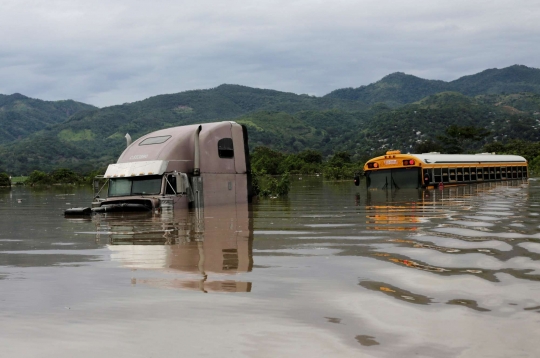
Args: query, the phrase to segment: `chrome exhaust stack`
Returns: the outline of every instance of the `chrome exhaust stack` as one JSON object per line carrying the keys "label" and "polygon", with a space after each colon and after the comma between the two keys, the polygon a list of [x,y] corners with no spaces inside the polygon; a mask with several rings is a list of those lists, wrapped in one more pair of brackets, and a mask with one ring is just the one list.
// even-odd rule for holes
{"label": "chrome exhaust stack", "polygon": [[200,125],[195,132],[194,137],[194,164],[193,175],[196,176],[200,176],[200,153],[199,138],[199,134],[202,130],[202,126]]}
{"label": "chrome exhaust stack", "polygon": [[202,126],[200,125],[195,132],[194,143],[195,146],[194,151],[194,166],[193,173],[192,184],[194,199],[194,207],[197,209],[202,209],[204,205],[203,202],[203,193],[202,195],[203,187],[202,178],[200,175],[200,157],[199,134],[202,130]]}
{"label": "chrome exhaust stack", "polygon": [[125,138],[126,138],[126,142],[127,142],[126,148],[130,146],[132,142],[132,139],[130,135],[128,134],[130,133],[126,133]]}

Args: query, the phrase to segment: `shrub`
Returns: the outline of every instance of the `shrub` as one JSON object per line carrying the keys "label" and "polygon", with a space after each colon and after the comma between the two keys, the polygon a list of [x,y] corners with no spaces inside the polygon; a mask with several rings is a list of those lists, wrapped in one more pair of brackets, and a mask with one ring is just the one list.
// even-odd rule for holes
{"label": "shrub", "polygon": [[44,172],[39,171],[35,170],[29,176],[25,183],[25,184],[33,186],[36,185],[49,185],[53,183],[53,180],[51,176]]}
{"label": "shrub", "polygon": [[287,195],[290,189],[290,177],[288,173],[283,174],[277,178],[263,172],[253,172],[252,179],[252,185],[254,194],[263,197],[282,197]]}
{"label": "shrub", "polygon": [[355,173],[363,173],[362,164],[343,164],[339,167],[329,165],[325,166],[323,171],[323,175],[326,179],[333,180],[344,180],[348,179],[353,180]]}
{"label": "shrub", "polygon": [[285,157],[282,153],[278,152],[266,147],[257,147],[254,151],[251,156],[251,165],[253,170],[259,172],[265,171],[266,173],[274,175],[283,174],[283,169],[280,164],[281,164]]}
{"label": "shrub", "polygon": [[529,166],[530,176],[540,176],[540,156],[538,156],[533,159],[533,160],[529,162]]}
{"label": "shrub", "polygon": [[68,169],[58,169],[53,171],[50,175],[51,178],[54,183],[69,184],[76,184],[82,181],[82,178],[78,175],[72,171]]}
{"label": "shrub", "polygon": [[0,173],[0,187],[10,187],[11,185],[11,181],[9,175],[5,173]]}

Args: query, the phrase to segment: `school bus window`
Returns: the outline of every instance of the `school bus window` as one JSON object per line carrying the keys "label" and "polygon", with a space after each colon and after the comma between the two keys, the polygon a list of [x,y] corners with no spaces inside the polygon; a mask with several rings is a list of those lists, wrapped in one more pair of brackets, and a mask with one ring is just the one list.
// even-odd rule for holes
{"label": "school bus window", "polygon": [[447,183],[449,182],[448,169],[449,168],[442,168],[442,181],[443,183]]}
{"label": "school bus window", "polygon": [[434,170],[435,174],[434,176],[434,180],[436,183],[440,183],[442,180],[442,169],[440,168],[435,168]]}
{"label": "school bus window", "polygon": [[456,181],[456,170],[455,168],[451,168],[450,170],[449,168],[450,176],[450,181]]}

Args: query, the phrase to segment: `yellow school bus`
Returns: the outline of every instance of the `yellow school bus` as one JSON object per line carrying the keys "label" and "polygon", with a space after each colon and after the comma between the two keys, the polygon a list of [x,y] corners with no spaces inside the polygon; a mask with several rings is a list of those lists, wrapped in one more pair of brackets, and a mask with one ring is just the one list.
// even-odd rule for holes
{"label": "yellow school bus", "polygon": [[402,154],[399,150],[388,151],[385,155],[370,159],[364,166],[364,171],[366,178],[366,185],[368,189],[374,189],[435,188],[440,186],[522,179],[528,178],[528,168],[526,159],[520,156],[512,155],[497,155],[488,153],[474,154],[443,154],[436,152],[417,154]]}

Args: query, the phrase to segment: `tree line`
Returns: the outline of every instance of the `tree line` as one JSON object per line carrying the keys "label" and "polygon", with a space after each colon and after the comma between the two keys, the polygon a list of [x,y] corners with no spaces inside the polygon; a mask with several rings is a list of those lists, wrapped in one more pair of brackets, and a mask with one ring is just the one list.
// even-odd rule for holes
{"label": "tree line", "polygon": [[[385,150],[353,156],[348,151],[337,151],[331,155],[324,156],[320,151],[308,149],[295,153],[287,153],[264,146],[257,146],[250,156],[253,181],[253,190],[259,195],[264,197],[273,196],[284,196],[289,192],[291,174],[321,175],[328,180],[351,180],[355,175],[363,173],[363,164],[374,156],[384,155]],[[413,152],[418,153],[437,152],[455,154],[467,152],[467,148],[471,148],[491,135],[490,131],[480,127],[451,125],[447,127],[443,135],[417,143]],[[493,152],[499,154],[511,154],[523,156],[529,162],[529,172],[533,175],[540,175],[540,142],[515,139],[506,142],[496,141],[485,144],[481,149],[485,152]],[[95,176],[103,173],[105,169],[77,173],[71,169],[61,168],[48,173],[34,169],[23,184],[33,186],[37,185],[70,184],[78,185],[85,184],[90,184]],[[0,172],[0,186],[11,186],[10,175]]]}

